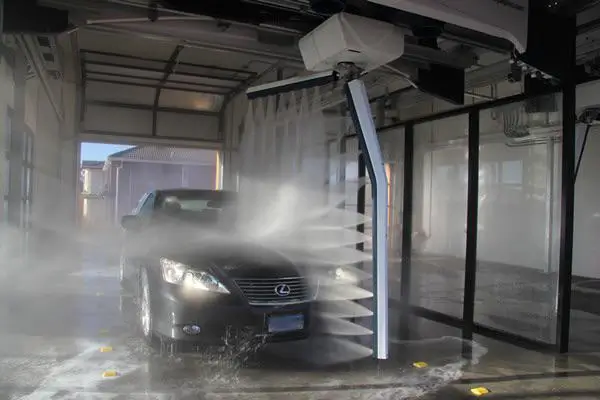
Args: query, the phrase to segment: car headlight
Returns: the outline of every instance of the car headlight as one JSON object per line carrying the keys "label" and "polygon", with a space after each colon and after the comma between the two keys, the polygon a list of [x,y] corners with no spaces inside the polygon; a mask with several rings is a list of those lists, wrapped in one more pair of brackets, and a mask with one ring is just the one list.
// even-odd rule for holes
{"label": "car headlight", "polygon": [[192,270],[189,266],[166,258],[161,258],[160,262],[163,279],[168,283],[181,285],[187,288],[225,294],[229,294],[230,292],[217,278],[207,272]]}
{"label": "car headlight", "polygon": [[352,283],[357,283],[358,281],[355,275],[351,272],[341,267],[337,267],[337,268],[329,270],[329,274],[330,278],[334,280],[339,282]]}

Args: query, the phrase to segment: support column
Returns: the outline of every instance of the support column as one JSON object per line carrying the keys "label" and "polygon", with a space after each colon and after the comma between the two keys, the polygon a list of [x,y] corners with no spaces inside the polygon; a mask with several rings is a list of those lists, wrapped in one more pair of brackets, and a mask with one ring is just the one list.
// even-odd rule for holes
{"label": "support column", "polygon": [[[477,264],[478,213],[479,199],[479,141],[480,143],[479,109],[469,113],[468,138],[468,173],[467,196],[467,220],[466,239],[464,283],[463,306],[463,324],[462,336],[464,340],[469,341],[473,340]],[[471,346],[466,343],[463,347],[463,352],[466,356],[470,355]]]}
{"label": "support column", "polygon": [[414,126],[411,122],[405,128],[404,158],[403,193],[402,228],[402,248],[401,252],[402,256],[401,273],[401,299],[402,305],[399,332],[401,338],[406,340],[410,338],[410,317],[412,266],[412,230],[413,208],[413,191],[414,157]]}
{"label": "support column", "polygon": [[560,238],[559,270],[558,289],[557,324],[556,342],[557,350],[562,353],[568,352],[570,336],[571,297],[572,283],[572,270],[574,215],[575,174],[576,100],[576,21],[576,17],[571,17],[567,29],[560,30],[565,42],[563,50],[569,55],[562,61],[563,81],[562,117],[563,127],[562,164],[561,179],[562,177],[560,219],[561,223]]}

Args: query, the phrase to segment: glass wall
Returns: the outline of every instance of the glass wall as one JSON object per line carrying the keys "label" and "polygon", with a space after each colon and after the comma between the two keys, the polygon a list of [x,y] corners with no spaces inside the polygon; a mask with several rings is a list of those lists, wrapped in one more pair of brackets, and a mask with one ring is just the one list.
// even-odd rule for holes
{"label": "glass wall", "polygon": [[[380,143],[384,159],[387,177],[388,193],[388,239],[389,297],[400,301],[401,295],[402,226],[403,199],[404,157],[404,144],[405,136],[403,128],[395,130],[388,131],[380,136]],[[370,197],[370,183],[366,191],[368,200]]]}
{"label": "glass wall", "polygon": [[475,308],[475,323],[528,338],[549,343],[555,343],[558,264],[558,244],[560,176],[560,141],[562,132],[559,96],[551,96],[480,112],[479,191],[477,245],[477,262]]}
{"label": "glass wall", "polygon": [[[598,351],[600,347],[600,283],[600,185],[598,179],[598,172],[600,168],[600,158],[596,155],[600,154],[600,127],[592,126],[589,131],[575,184],[574,230],[572,303],[570,333],[570,351]],[[577,128],[577,142],[582,144],[585,136],[586,127],[582,125]],[[581,147],[576,147],[577,155]]]}
{"label": "glass wall", "polygon": [[467,185],[467,153],[468,115],[461,116],[415,125],[414,130],[413,210],[412,245],[411,302],[415,305],[456,317],[462,317],[463,301],[466,235]]}

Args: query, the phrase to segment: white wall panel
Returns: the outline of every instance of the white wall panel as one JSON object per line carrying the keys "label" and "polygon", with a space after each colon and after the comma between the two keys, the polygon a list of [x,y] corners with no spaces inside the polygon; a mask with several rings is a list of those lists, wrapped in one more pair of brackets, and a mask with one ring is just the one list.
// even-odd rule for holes
{"label": "white wall panel", "polygon": [[[0,56],[0,198],[2,202],[0,209],[0,222],[6,218],[4,207],[4,196],[8,194],[9,180],[9,162],[6,155],[9,150],[9,142],[8,138],[9,116],[8,109],[14,105],[14,84],[12,68],[8,64],[4,58]],[[8,242],[4,237],[4,232],[0,231],[0,252],[3,252],[7,247],[2,245],[1,241]]]}
{"label": "white wall panel", "polygon": [[157,122],[157,135],[164,137],[173,137],[215,141],[219,140],[219,122],[217,116],[210,116],[178,113],[166,112],[159,112]]}
{"label": "white wall panel", "polygon": [[13,71],[9,64],[2,58],[0,62],[0,88],[2,100],[7,106],[13,107],[14,101],[14,86]]}
{"label": "white wall panel", "polygon": [[85,110],[83,124],[83,132],[87,131],[113,133],[131,135],[150,135],[152,131],[152,112],[147,110],[140,110],[125,108],[94,105],[88,104]]}
{"label": "white wall panel", "polygon": [[159,106],[164,107],[178,108],[202,111],[218,111],[223,103],[223,96],[219,95],[182,91],[163,89],[161,92]]}
{"label": "white wall panel", "polygon": [[[117,135],[138,136],[152,139],[153,113],[149,110],[142,110],[130,108],[88,104],[85,111],[82,127],[82,132],[113,134]],[[219,140],[218,123],[218,116],[169,112],[158,112],[156,138],[173,138],[215,142]]]}
{"label": "white wall panel", "polygon": [[85,92],[85,96],[87,101],[93,100],[118,102],[132,104],[136,104],[153,105],[155,93],[155,88],[142,87],[129,85],[115,84],[90,81],[86,83]]}
{"label": "white wall panel", "polygon": [[[56,209],[60,203],[61,183],[60,179],[61,157],[60,124],[57,116],[46,94],[37,78],[28,80],[28,85],[38,88],[26,92],[26,118],[33,122],[34,126],[29,126],[34,135],[34,149],[33,160],[34,168],[32,214],[33,225],[39,229],[59,229],[57,225],[60,221],[56,217],[61,214],[49,212],[49,210]],[[33,106],[30,111],[34,114],[27,118],[27,103]]]}

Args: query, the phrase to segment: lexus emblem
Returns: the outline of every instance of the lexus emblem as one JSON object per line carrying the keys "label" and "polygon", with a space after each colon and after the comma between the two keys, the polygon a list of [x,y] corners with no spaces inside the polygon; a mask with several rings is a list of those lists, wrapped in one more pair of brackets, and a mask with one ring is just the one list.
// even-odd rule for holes
{"label": "lexus emblem", "polygon": [[284,284],[280,284],[276,286],[274,290],[277,295],[281,297],[285,297],[289,295],[291,293],[291,289],[288,285]]}

